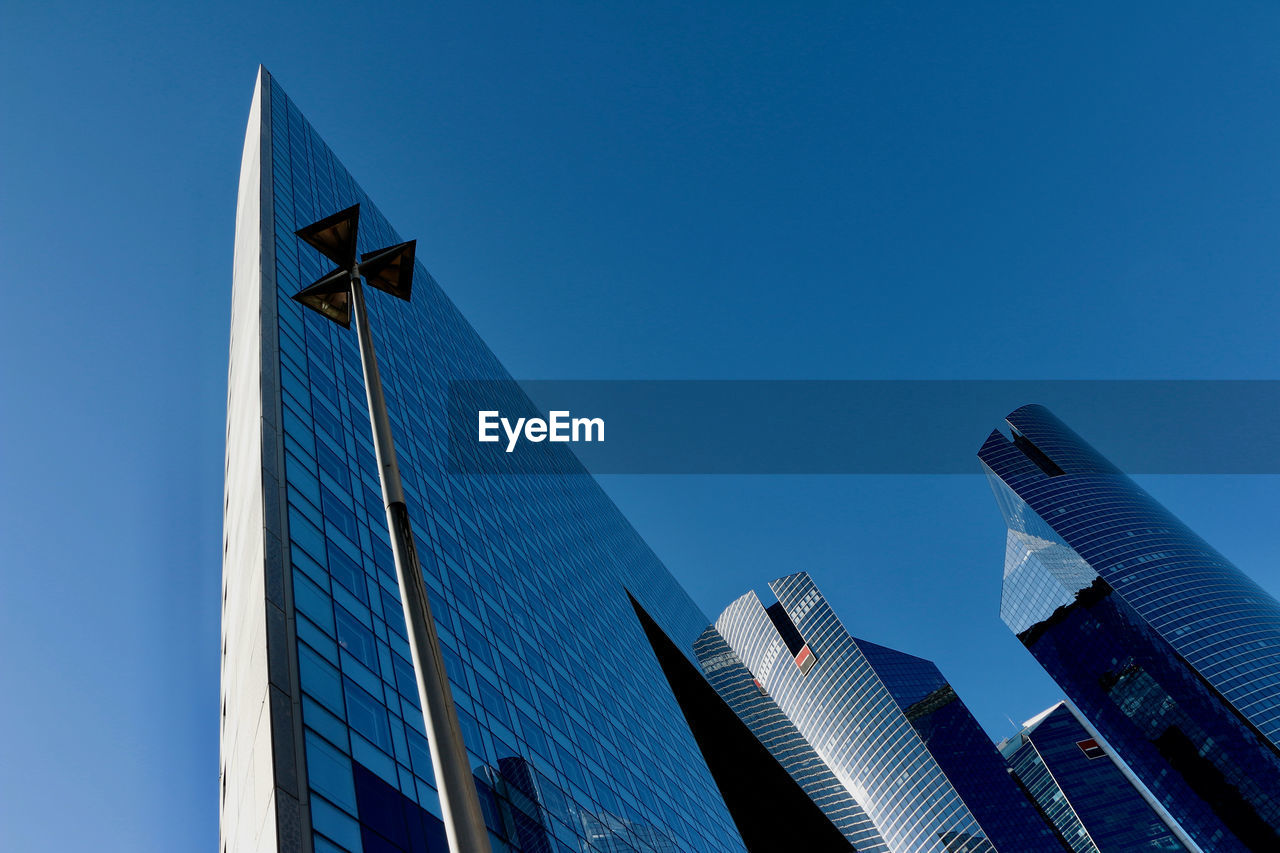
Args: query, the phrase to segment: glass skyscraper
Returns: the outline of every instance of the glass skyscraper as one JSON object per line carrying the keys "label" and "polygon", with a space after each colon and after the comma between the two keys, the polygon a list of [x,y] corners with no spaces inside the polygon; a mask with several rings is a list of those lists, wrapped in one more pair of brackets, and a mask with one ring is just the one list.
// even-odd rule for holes
{"label": "glass skyscraper", "polygon": [[1280,851],[1280,604],[1146,493],[1045,408],[1033,405],[1016,410],[990,435],[978,453],[1008,528],[1001,617],[1149,790],[1200,848],[1216,851]]}
{"label": "glass skyscraper", "polygon": [[[859,832],[870,849],[932,853],[1029,853],[1064,850],[1055,834],[1011,778],[999,753],[933,663],[850,636],[807,573],[797,573],[769,584],[778,601],[766,608],[753,591],[731,604],[697,643],[704,671],[742,715],[776,755],[791,747],[790,757],[779,759],[796,777],[805,779],[812,796],[851,839]],[[805,743],[797,750],[790,726],[801,735]],[[830,787],[833,775],[849,798]],[[813,754],[826,768],[811,768]],[[749,682],[756,690],[756,697],[744,689]]]}
{"label": "glass skyscraper", "polygon": [[708,682],[848,840],[859,853],[890,853],[889,849],[863,808],[854,798],[851,792],[768,694],[762,683],[754,677],[715,627],[711,625],[694,644],[695,653]]}
{"label": "glass skyscraper", "polygon": [[[443,833],[387,535],[355,336],[289,298],[324,272],[320,256],[293,236],[296,229],[358,202],[363,252],[401,239],[269,74],[260,70],[246,134],[237,206],[227,424],[222,637],[220,850],[225,851],[435,851],[443,849]],[[451,475],[445,413],[448,380],[510,377],[420,264],[410,304],[370,290],[369,305],[408,505],[446,663],[495,851],[739,851],[741,840],[629,602],[628,590],[680,646],[689,651],[708,621],[589,475]]]}
{"label": "glass skyscraper", "polygon": [[1065,701],[1050,708],[1026,723],[1022,731],[999,746],[1015,776],[1075,853],[1130,853],[1134,851],[1187,851],[1179,839],[1182,832],[1125,773],[1120,763]]}

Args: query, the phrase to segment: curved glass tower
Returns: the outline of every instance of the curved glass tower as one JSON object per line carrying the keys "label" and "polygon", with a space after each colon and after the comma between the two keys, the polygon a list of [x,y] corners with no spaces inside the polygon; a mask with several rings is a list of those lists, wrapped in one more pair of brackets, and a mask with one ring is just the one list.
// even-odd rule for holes
{"label": "curved glass tower", "polygon": [[[359,202],[361,251],[399,241],[397,234],[277,83],[260,71],[246,135],[237,207],[228,400],[222,630],[220,850],[225,851],[440,851],[444,838],[390,549],[355,337],[289,298],[324,272],[319,255],[294,237],[295,229]],[[417,265],[411,304],[371,291],[369,305],[407,501],[455,700],[495,851],[741,851],[744,846],[626,596],[628,588],[687,654],[708,621],[590,476],[579,475],[477,476],[450,473],[445,415],[448,380],[510,377],[424,268]]]}
{"label": "curved glass tower", "polygon": [[715,627],[711,625],[693,646],[708,682],[756,737],[770,752],[859,853],[891,853],[875,826],[849,789],[815,751],[812,746],[768,694],[762,683],[753,676]]}
{"label": "curved glass tower", "polygon": [[1001,611],[1004,621],[1191,837],[1207,851],[1280,850],[1280,604],[1042,406],[1031,405],[1009,414],[1004,428],[992,432],[978,453],[1008,528]]}
{"label": "curved glass tower", "polygon": [[[808,575],[800,572],[769,584],[779,601],[766,609],[754,592],[742,596],[724,611],[713,627],[736,657],[728,662],[707,654],[702,663],[714,679],[716,665],[740,661],[862,809],[888,849],[913,853],[1060,853],[1064,849],[1037,811],[1009,777],[999,753],[933,663],[850,636]],[[777,722],[765,713],[755,725]],[[785,745],[785,730],[774,735]],[[844,814],[845,821],[857,820],[856,814]]]}

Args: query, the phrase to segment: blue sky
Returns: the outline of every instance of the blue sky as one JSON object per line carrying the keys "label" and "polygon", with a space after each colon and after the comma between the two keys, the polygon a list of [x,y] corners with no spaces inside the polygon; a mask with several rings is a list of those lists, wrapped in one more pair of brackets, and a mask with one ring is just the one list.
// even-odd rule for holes
{"label": "blue sky", "polygon": [[[218,624],[223,426],[233,220],[238,163],[256,65],[266,64],[355,174],[507,366],[520,378],[1276,379],[1279,263],[1280,11],[1272,4],[687,4],[433,4],[406,11],[390,4],[47,4],[5,5],[0,63],[0,247],[8,264],[5,335],[0,336],[1,661],[0,848],[18,850],[208,850],[216,835]],[[610,477],[605,487],[711,616],[743,590],[799,569],[810,570],[855,634],[936,660],[993,736],[1055,701],[1060,694],[997,619],[1004,528],[981,477]],[[1273,592],[1279,592],[1276,477],[1144,477],[1144,485]]]}

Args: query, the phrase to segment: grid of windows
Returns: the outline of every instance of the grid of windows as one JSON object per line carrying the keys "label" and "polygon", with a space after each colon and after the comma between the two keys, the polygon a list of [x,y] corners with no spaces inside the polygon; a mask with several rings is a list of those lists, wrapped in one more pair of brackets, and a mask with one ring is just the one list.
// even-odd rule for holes
{"label": "grid of windows", "polygon": [[889,849],[868,816],[849,791],[772,699],[762,692],[755,679],[714,626],[710,626],[694,644],[694,649],[709,683],[744,723],[849,841],[859,853],[889,853]]}
{"label": "grid of windows", "polygon": [[1018,853],[1061,850],[1055,838],[1022,793],[1010,781],[997,751],[935,667],[929,662],[854,638],[845,630],[806,572],[780,579],[769,585],[787,614],[803,614],[794,626],[818,661],[807,673],[781,658],[765,671],[768,655],[781,644],[777,625],[753,591],[731,604],[715,623],[715,630],[764,685],[771,699],[868,814],[889,849],[944,853],[959,851]]}
{"label": "grid of windows", "polygon": [[[1002,616],[1035,657],[1197,843],[1209,850],[1280,850],[1280,605],[1043,407],[1027,405],[1007,418],[1017,441],[993,430],[979,453],[1010,532]],[[1058,473],[1048,474],[1027,449],[1051,460]]]}
{"label": "grid of windows", "polygon": [[[707,769],[658,668],[625,594],[630,589],[673,637],[690,644],[707,620],[589,476],[464,475],[449,473],[445,416],[449,380],[510,377],[419,263],[410,304],[370,291],[369,307],[408,507],[446,665],[495,850],[737,851],[743,847]],[[401,240],[279,86],[268,81],[262,114],[271,149],[261,166],[271,196],[261,211],[274,236],[271,275],[276,326],[263,332],[263,363],[278,359],[283,470],[286,487],[286,563],[290,575],[311,821],[316,849],[418,849],[417,842],[386,837],[379,784],[432,816],[439,811],[387,535],[355,336],[288,298],[327,271],[320,256],[294,238],[295,229],[354,203],[361,204],[360,251]]]}
{"label": "grid of windows", "polygon": [[1101,853],[1064,793],[1060,788],[1034,746],[1026,740],[1018,750],[1007,758],[1010,768],[1029,795],[1037,804],[1045,816],[1054,826],[1073,853]]}
{"label": "grid of windows", "polygon": [[1125,853],[1129,851],[1182,851],[1186,849],[1104,750],[1099,748],[1088,731],[1063,702],[1034,720],[1002,748],[1009,766],[1076,853]]}

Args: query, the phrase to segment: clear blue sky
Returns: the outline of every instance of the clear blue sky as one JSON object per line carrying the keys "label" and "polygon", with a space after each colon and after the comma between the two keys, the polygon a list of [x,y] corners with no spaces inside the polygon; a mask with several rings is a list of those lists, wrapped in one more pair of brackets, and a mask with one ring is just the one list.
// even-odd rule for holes
{"label": "clear blue sky", "polygon": [[[265,62],[400,230],[418,238],[419,256],[518,378],[1276,378],[1280,258],[1280,8],[1270,3],[905,4],[845,3],[430,4],[409,11],[386,3],[176,4],[5,3],[0,61],[0,249],[6,262],[5,331],[0,337],[0,638],[0,849],[209,851],[216,836],[218,625],[224,404],[235,186],[254,73]],[[981,477],[608,477],[606,488],[710,615],[747,588],[802,568],[812,573],[856,634],[936,660],[993,736],[1058,699],[1058,691],[997,619],[1004,527]],[[1143,483],[1248,572],[1280,593],[1277,477],[1161,477]]]}

